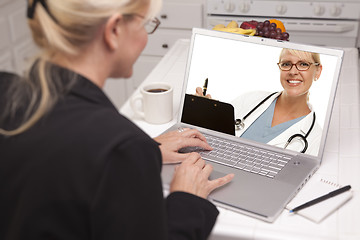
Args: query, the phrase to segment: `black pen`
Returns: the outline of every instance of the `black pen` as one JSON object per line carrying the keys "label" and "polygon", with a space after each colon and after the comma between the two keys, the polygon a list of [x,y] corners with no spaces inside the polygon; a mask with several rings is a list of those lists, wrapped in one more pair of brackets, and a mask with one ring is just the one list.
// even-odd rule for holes
{"label": "black pen", "polygon": [[312,200],[297,207],[291,210],[290,209],[290,213],[295,212],[313,205],[323,201],[340,194],[347,191],[351,189],[351,187],[352,186],[348,185],[331,192],[330,192],[327,194]]}
{"label": "black pen", "polygon": [[203,88],[203,96],[206,96],[206,94],[208,83],[208,78],[206,79],[205,80]]}

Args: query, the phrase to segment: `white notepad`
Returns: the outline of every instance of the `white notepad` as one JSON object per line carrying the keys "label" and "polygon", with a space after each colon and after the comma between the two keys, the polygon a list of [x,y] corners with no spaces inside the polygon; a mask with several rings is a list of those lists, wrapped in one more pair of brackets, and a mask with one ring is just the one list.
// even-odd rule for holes
{"label": "white notepad", "polygon": [[[314,199],[324,195],[339,188],[344,186],[332,182],[327,180],[320,176],[313,176],[310,181],[303,188],[286,207],[286,209],[290,210],[296,207]],[[324,219],[344,204],[351,199],[353,193],[350,189],[349,191],[345,192],[321,202],[301,210],[295,213],[290,214],[297,214],[317,223],[321,222]]]}

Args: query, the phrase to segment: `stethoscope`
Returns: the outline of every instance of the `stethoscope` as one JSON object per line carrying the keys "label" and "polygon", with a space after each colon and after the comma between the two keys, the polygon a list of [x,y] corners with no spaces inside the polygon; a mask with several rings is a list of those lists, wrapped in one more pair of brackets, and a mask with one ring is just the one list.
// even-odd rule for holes
{"label": "stethoscope", "polygon": [[[308,143],[307,138],[311,132],[315,124],[316,118],[315,111],[313,114],[313,118],[312,123],[308,131],[305,135],[305,136],[301,134],[295,134],[291,136],[290,137],[287,141],[284,147],[285,149],[290,144],[292,140],[296,138],[300,138],[304,143],[304,147],[301,153],[305,153],[308,147]],[[237,130],[241,130],[244,129],[245,125],[244,121],[256,110],[270,98],[275,94],[278,92],[274,92],[268,96],[259,103],[241,119],[236,119],[235,122],[235,126]]]}

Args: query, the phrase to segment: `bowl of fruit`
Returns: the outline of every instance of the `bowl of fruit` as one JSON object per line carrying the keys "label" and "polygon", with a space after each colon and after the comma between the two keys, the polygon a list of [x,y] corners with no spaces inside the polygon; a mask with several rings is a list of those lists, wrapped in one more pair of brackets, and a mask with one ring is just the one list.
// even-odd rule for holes
{"label": "bowl of fruit", "polygon": [[281,40],[289,41],[289,34],[286,30],[284,25],[280,20],[274,19],[269,19],[271,20],[266,20],[262,22],[257,21],[255,20],[247,21],[243,22],[240,26],[240,28],[247,29],[256,29],[255,37],[256,36]]}
{"label": "bowl of fruit", "polygon": [[227,26],[226,26],[222,24],[217,24],[217,25],[213,27],[213,30],[221,31],[226,32],[241,34],[246,35],[250,35],[252,36],[256,34],[256,29],[251,28],[243,29],[245,28],[240,28],[237,22],[236,21],[232,21],[228,23]]}
{"label": "bowl of fruit", "polygon": [[289,34],[286,30],[284,24],[280,20],[274,19],[269,19],[271,20],[266,20],[262,22],[254,20],[242,22],[239,27],[236,21],[232,21],[226,26],[219,24],[214,27],[213,30],[223,31],[236,33],[256,36],[280,40],[289,41]]}

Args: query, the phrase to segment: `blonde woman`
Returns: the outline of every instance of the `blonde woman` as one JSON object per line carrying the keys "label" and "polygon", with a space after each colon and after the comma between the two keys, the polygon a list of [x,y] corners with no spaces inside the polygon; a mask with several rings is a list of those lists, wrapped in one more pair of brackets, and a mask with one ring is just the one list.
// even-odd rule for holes
{"label": "blonde woman", "polygon": [[[29,72],[29,76],[23,78],[7,73],[0,73],[0,209],[1,213],[0,236],[1,240],[28,239],[207,239],[214,224],[218,211],[206,198],[211,191],[229,182],[234,176],[230,175],[211,181],[207,180],[213,168],[202,160],[198,154],[178,155],[176,151],[189,143],[209,148],[203,136],[196,131],[188,129],[181,132],[175,132],[152,139],[119,113],[101,90],[107,78],[124,78],[132,76],[132,66],[146,45],[148,34],[154,32],[160,22],[154,17],[161,4],[160,0],[103,0],[99,1],[85,0],[29,0],[28,5],[28,17],[34,40],[43,51]],[[169,195],[164,201],[160,174],[162,162],[182,162],[175,172]]]}

